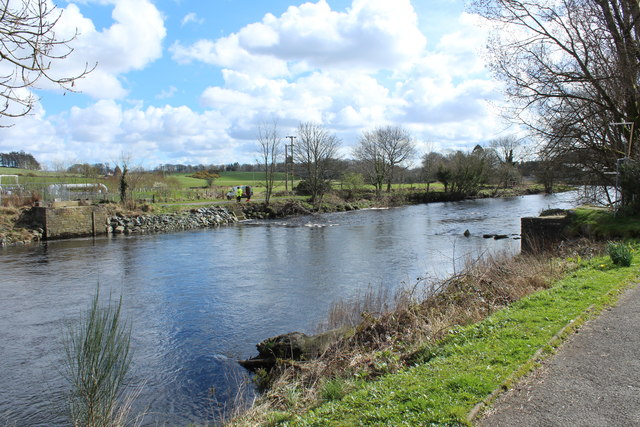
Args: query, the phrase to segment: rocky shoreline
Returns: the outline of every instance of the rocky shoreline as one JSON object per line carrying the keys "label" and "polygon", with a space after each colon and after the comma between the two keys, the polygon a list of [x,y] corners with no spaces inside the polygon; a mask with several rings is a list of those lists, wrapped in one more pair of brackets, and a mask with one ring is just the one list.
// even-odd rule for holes
{"label": "rocky shoreline", "polygon": [[236,223],[238,220],[236,214],[223,207],[217,206],[212,206],[193,209],[185,213],[153,215],[143,215],[127,216],[119,214],[109,217],[106,231],[109,234],[136,234],[179,231],[202,228],[216,227]]}

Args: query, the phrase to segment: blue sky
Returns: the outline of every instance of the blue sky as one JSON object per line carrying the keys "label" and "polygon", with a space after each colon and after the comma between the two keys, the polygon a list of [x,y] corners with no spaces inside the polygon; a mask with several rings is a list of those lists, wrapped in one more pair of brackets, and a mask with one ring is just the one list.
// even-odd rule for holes
{"label": "blue sky", "polygon": [[478,17],[466,12],[460,0],[322,0],[302,1],[212,0],[207,2],[191,0],[61,0],[55,4],[63,13],[56,31],[62,36],[80,33],[71,44],[75,51],[63,62],[52,64],[59,76],[77,73],[87,62],[98,67],[76,85],[79,93],[66,93],[45,84],[33,90],[40,100],[31,115],[11,121],[12,126],[0,129],[0,152],[23,150],[31,153],[42,163],[58,167],[79,162],[118,162],[123,156],[139,166],[154,167],[162,163],[222,164],[234,162],[253,163],[257,157],[256,135],[259,124],[276,120],[284,136],[293,133],[298,123],[313,120],[337,134],[343,141],[342,155],[348,158],[361,133],[378,126],[401,125],[413,133],[420,153],[472,147],[505,135],[510,129],[499,119],[495,106],[501,102],[500,85],[487,73],[481,55],[487,33]]}

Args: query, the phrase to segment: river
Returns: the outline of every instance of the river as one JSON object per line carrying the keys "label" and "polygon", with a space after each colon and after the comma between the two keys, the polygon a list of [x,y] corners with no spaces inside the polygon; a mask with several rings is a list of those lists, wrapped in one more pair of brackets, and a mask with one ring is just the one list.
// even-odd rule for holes
{"label": "river", "polygon": [[[216,410],[248,375],[235,361],[255,355],[255,344],[268,337],[295,330],[312,334],[334,301],[352,298],[367,288],[388,287],[391,292],[426,275],[442,277],[461,267],[465,257],[496,251],[518,252],[518,239],[495,240],[482,238],[483,234],[519,235],[522,216],[536,216],[542,209],[573,207],[575,194],[565,193],[550,196],[538,195],[501,199],[487,199],[328,214],[275,221],[249,221],[226,227],[178,233],[60,241],[0,249],[0,425],[33,426],[68,425],[64,417],[65,382],[62,378],[64,355],[62,340],[67,325],[78,321],[81,311],[87,308],[99,285],[102,298],[123,296],[123,310],[132,325],[133,373],[135,381],[144,384],[135,408],[147,410],[144,425],[182,425],[212,422]],[[463,238],[465,229],[472,235]]]}

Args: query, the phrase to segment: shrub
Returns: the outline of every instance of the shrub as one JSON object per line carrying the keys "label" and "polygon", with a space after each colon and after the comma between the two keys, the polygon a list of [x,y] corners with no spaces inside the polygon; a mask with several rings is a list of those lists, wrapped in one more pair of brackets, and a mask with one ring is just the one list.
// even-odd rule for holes
{"label": "shrub", "polygon": [[124,392],[131,360],[130,345],[131,330],[121,319],[121,300],[116,304],[110,303],[104,307],[99,306],[99,292],[97,291],[90,307],[78,325],[70,327],[66,335],[64,344],[66,355],[65,371],[72,388],[69,398],[69,408],[71,421],[74,426],[101,427],[126,426],[132,401],[137,396]]}
{"label": "shrub", "polygon": [[607,252],[611,259],[614,264],[620,266],[626,267],[630,266],[633,258],[632,252],[628,246],[622,243],[618,243],[610,242],[607,246]]}

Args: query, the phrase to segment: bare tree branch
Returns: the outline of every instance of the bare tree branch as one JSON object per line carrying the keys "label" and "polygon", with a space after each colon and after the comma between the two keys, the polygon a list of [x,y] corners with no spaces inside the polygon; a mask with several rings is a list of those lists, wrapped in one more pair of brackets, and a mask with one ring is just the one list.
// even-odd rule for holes
{"label": "bare tree branch", "polygon": [[330,133],[320,125],[312,122],[299,123],[298,130],[298,142],[295,148],[296,163],[301,164],[305,171],[305,177],[311,194],[311,198],[314,203],[320,202],[328,185],[328,178],[327,176],[330,160],[336,158],[338,149],[341,142],[335,135]]}
{"label": "bare tree branch", "polygon": [[259,147],[258,162],[264,166],[265,178],[265,203],[268,205],[273,192],[277,165],[277,160],[281,153],[282,138],[279,133],[277,119],[270,122],[264,122],[259,125],[257,139]]}
{"label": "bare tree branch", "polygon": [[22,89],[33,87],[42,79],[55,84],[67,91],[74,91],[75,82],[95,69],[86,64],[83,70],[76,75],[68,77],[56,77],[51,70],[53,62],[67,58],[73,51],[70,45],[77,35],[67,39],[61,39],[56,36],[55,28],[62,14],[48,0],[0,0],[0,97],[5,98],[0,108],[0,116],[17,117],[28,114],[37,100],[30,92]]}

